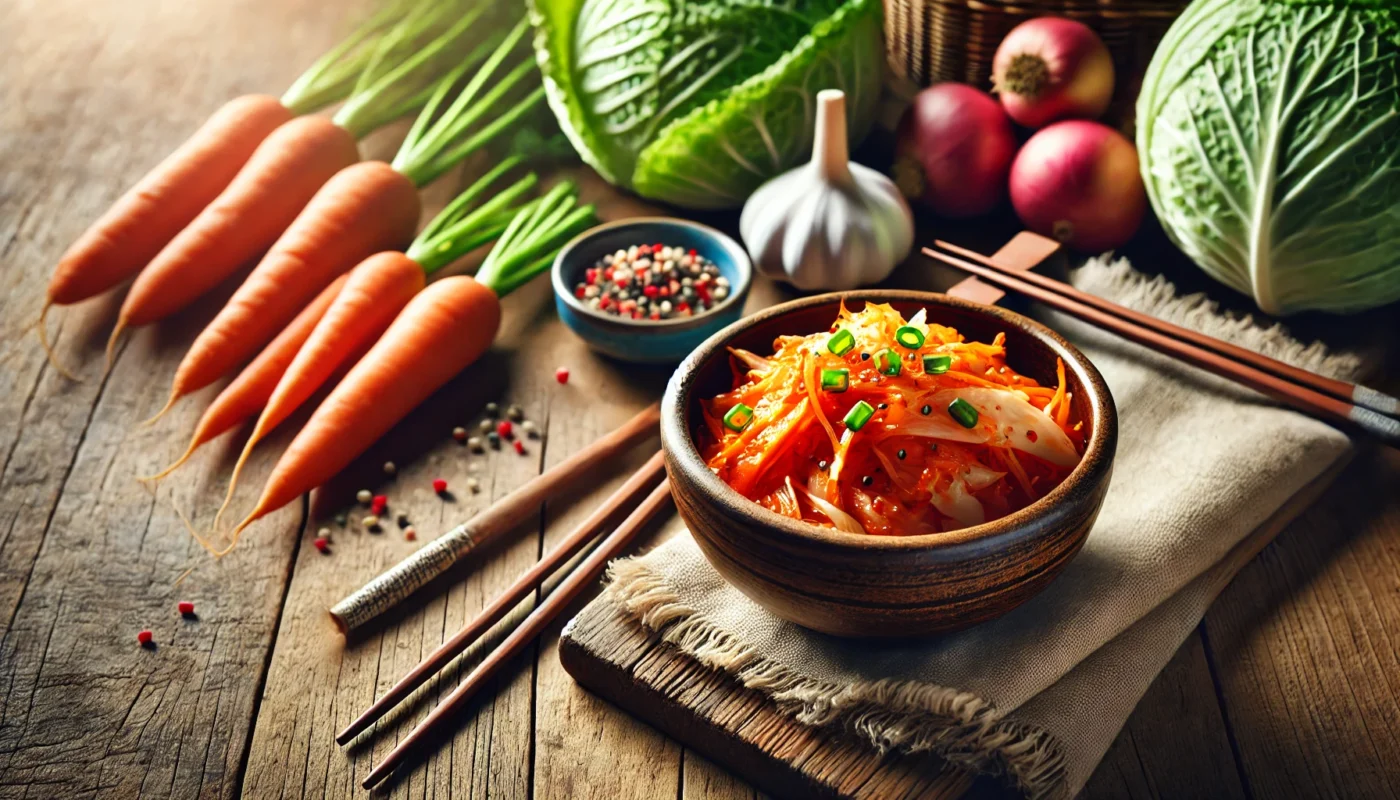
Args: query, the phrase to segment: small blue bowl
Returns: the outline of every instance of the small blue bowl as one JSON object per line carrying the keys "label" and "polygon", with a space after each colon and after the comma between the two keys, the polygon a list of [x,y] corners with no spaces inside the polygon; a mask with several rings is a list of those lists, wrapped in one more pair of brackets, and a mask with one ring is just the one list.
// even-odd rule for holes
{"label": "small blue bowl", "polygon": [[[730,237],[708,226],[676,218],[650,217],[621,220],[591,228],[565,245],[553,262],[552,276],[557,312],[562,321],[595,350],[617,359],[637,363],[678,363],[711,335],[740,318],[752,279],[752,264],[744,248]],[[692,249],[715,264],[730,284],[730,294],[704,314],[655,321],[624,318],[593,310],[572,293],[584,272],[604,256],[633,246],[656,243]]]}

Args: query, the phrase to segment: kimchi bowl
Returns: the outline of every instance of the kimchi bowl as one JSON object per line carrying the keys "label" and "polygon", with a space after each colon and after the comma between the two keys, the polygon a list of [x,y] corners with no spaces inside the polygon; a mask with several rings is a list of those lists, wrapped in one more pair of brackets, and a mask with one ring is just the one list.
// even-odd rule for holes
{"label": "kimchi bowl", "polygon": [[[720,575],[774,615],[817,631],[855,637],[921,636],[964,628],[1001,616],[1040,592],[1080,550],[1108,489],[1117,437],[1116,407],[1100,373],[1076,347],[1039,322],[1007,310],[930,292],[862,290],[809,297],[773,307],[721,329],[692,353],[674,373],[663,399],[662,440],[676,505],[699,547]],[[771,464],[757,443],[781,440]],[[867,457],[859,478],[841,462],[863,457]],[[872,315],[882,315],[893,323],[871,327]],[[897,323],[900,343],[883,340]],[[789,427],[764,431],[751,426],[765,423]],[[789,372],[769,374],[785,358]]]}

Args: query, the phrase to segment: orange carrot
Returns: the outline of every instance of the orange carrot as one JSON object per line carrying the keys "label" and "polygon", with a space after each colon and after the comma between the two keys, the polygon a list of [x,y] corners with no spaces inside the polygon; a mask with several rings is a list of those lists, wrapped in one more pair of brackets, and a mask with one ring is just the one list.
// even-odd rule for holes
{"label": "orange carrot", "polygon": [[212,322],[201,333],[179,365],[166,406],[152,421],[166,412],[181,397],[211,383],[257,352],[333,279],[376,252],[401,248],[411,239],[421,209],[414,184],[383,162],[361,162],[339,172],[318,191]]}
{"label": "orange carrot", "polygon": [[412,299],[367,354],[355,365],[317,409],[277,462],[253,511],[233,530],[231,548],[243,528],[332,478],[443,384],[482,355],[492,342],[500,320],[500,304],[494,291],[469,276],[452,276],[433,283]]}
{"label": "orange carrot", "polygon": [[267,135],[294,116],[274,97],[248,94],[223,105],[181,146],[133,186],[62,255],[50,282],[38,330],[48,351],[42,322],[50,306],[76,303],[106,291],[133,277],[182,229],[225,189]]}
{"label": "orange carrot", "polygon": [[398,314],[425,285],[426,277],[421,266],[401,253],[391,251],[377,254],[363,262],[345,276],[346,283],[284,373],[266,404],[234,468],[224,503],[215,519],[215,527],[232,498],[242,469],[254,447],[265,435],[289,416],[327,381],[334,372],[352,356],[361,354],[381,336]]}
{"label": "orange carrot", "polygon": [[272,245],[321,187],[339,171],[359,160],[354,138],[341,127],[322,117],[300,117],[284,124],[266,138],[231,183],[139,273],[124,302],[108,345],[108,361],[123,329],[145,325],[179,311]]}
{"label": "orange carrot", "polygon": [[344,285],[348,276],[342,276],[321,292],[216,398],[201,417],[187,449],[176,462],[156,474],[138,479],[145,481],[159,481],[185,463],[202,444],[218,436],[256,413],[265,406],[282,376]]}

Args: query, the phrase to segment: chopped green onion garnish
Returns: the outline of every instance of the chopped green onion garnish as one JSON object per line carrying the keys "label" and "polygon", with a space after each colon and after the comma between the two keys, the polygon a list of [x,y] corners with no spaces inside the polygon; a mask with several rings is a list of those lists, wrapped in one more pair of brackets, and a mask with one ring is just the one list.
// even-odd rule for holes
{"label": "chopped green onion garnish", "polygon": [[899,344],[908,349],[917,349],[923,346],[925,339],[925,334],[919,329],[913,326],[906,326],[899,327],[895,333],[895,339]]}
{"label": "chopped green onion garnish", "polygon": [[847,391],[849,387],[849,369],[842,368],[838,369],[822,369],[820,377],[821,383],[821,388],[825,391],[838,393]]}
{"label": "chopped green onion garnish", "polygon": [[855,345],[855,337],[850,331],[843,328],[838,330],[828,339],[827,348],[832,354],[839,356],[843,355],[850,351]]}
{"label": "chopped green onion garnish", "polygon": [[724,416],[722,421],[725,426],[731,430],[737,432],[743,431],[752,421],[753,417],[753,409],[743,403],[739,403],[730,409]]}
{"label": "chopped green onion garnish", "polygon": [[879,352],[875,355],[876,364],[878,371],[886,375],[896,376],[901,373],[902,364],[901,359],[898,353],[891,349],[886,349]]}
{"label": "chopped green onion garnish", "polygon": [[962,398],[957,398],[950,403],[947,410],[950,416],[961,425],[966,428],[971,428],[975,426],[979,418],[979,414],[976,408]]}
{"label": "chopped green onion garnish", "polygon": [[951,366],[952,360],[951,355],[927,355],[923,357],[923,364],[925,373],[931,375],[942,374],[948,372]]}
{"label": "chopped green onion garnish", "polygon": [[857,402],[850,410],[843,420],[844,424],[850,431],[859,431],[873,416],[875,412],[873,407],[863,400]]}

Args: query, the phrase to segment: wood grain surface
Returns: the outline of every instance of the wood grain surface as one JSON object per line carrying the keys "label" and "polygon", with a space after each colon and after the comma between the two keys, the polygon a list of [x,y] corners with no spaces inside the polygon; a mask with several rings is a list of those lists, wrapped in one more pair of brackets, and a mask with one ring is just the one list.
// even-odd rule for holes
{"label": "wood grain surface", "polygon": [[[103,209],[228,98],[251,91],[277,93],[345,31],[366,3],[317,0],[4,0],[0,5],[0,634],[0,798],[360,797],[363,772],[480,656],[473,650],[414,703],[346,752],[332,746],[334,731],[561,536],[636,463],[617,464],[587,496],[558,498],[531,525],[459,570],[398,621],[345,644],[324,611],[329,603],[414,548],[393,524],[378,534],[333,525],[332,553],[318,554],[309,541],[362,484],[382,487],[423,538],[431,537],[656,398],[666,375],[595,359],[555,322],[545,286],[531,287],[507,301],[508,325],[497,351],[441,392],[308,508],[291,507],[252,528],[232,556],[214,562],[189,538],[172,505],[207,527],[246,430],[218,440],[151,494],[132,479],[174,460],[212,389],[190,398],[154,427],[135,425],[160,407],[179,357],[233,286],[169,321],[137,332],[123,345],[112,374],[102,377],[101,353],[122,292],[51,314],[49,331],[64,362],[85,380],[69,383],[46,365],[31,329],[57,256]],[[1382,797],[1399,792],[1400,636],[1400,455],[1387,451],[1359,457],[1325,498],[1240,575],[1144,700],[1085,793],[1097,797]],[[440,749],[381,793],[395,797],[754,798],[757,789],[574,685],[562,669],[552,635],[480,699]],[[519,403],[546,431],[523,458],[509,451],[472,457],[447,437],[453,425],[474,422],[486,401]],[[1000,221],[935,232],[983,250],[1005,239],[1014,222]],[[234,504],[245,508],[286,438],[285,432],[260,447]],[[914,259],[891,279],[910,287],[951,286],[955,274]],[[608,219],[651,210],[579,173]],[[392,154],[402,125],[361,143],[366,157]],[[1139,266],[1153,266],[1168,245],[1151,237],[1134,255]],[[434,209],[461,184],[450,176],[424,193]],[[440,475],[450,482],[456,501],[444,504],[426,485]],[[181,598],[195,601],[198,619],[181,620],[174,607]],[[136,630],[154,630],[155,649],[137,647]],[[559,364],[574,370],[567,388],[551,379]],[[766,284],[755,288],[754,304],[779,296]],[[391,482],[379,468],[390,457],[401,467]],[[469,475],[482,481],[480,495],[464,490]]]}

